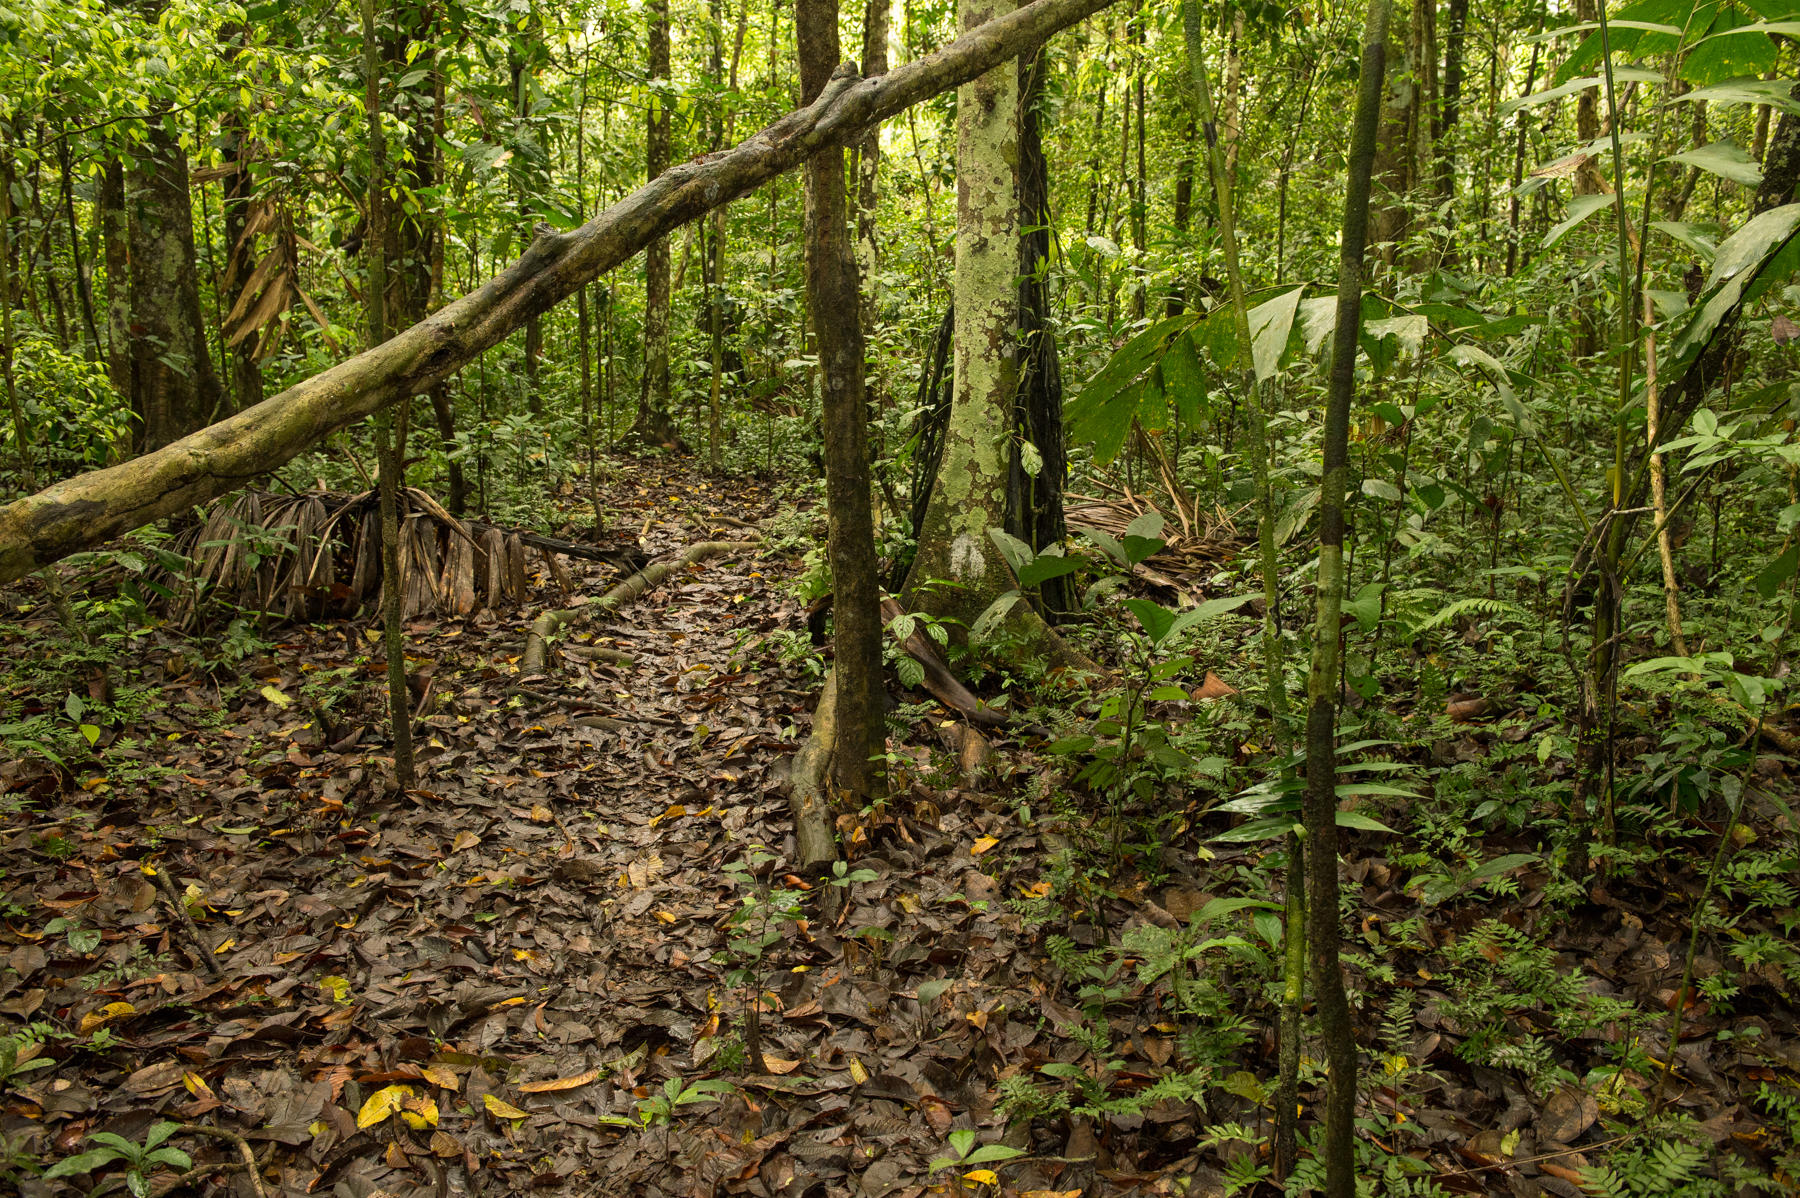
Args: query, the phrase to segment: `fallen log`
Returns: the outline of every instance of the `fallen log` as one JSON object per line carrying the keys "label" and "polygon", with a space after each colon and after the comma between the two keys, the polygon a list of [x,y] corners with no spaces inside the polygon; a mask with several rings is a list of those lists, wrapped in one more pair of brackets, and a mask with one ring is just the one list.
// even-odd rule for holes
{"label": "fallen log", "polygon": [[521,673],[528,676],[543,673],[548,663],[548,639],[574,623],[612,613],[660,583],[676,571],[713,557],[754,550],[760,543],[752,541],[710,541],[693,544],[676,558],[652,563],[622,581],[597,600],[570,608],[543,612],[529,626],[521,662]]}
{"label": "fallen log", "polygon": [[335,432],[407,396],[425,393],[527,322],[680,226],[744,195],[826,149],[852,143],[883,120],[1035,48],[1054,33],[1110,5],[1115,0],[1037,0],[980,26],[938,51],[873,79],[861,80],[846,63],[811,105],[790,113],[736,147],[675,166],[571,233],[542,226],[524,255],[491,281],[387,341],[225,420],[131,461],[69,479],[0,509],[0,583],[9,582],[59,559],[246,485]]}
{"label": "fallen log", "polygon": [[[502,528],[503,535],[517,535],[523,544],[549,553],[601,562],[612,565],[623,571],[634,572],[644,567],[650,559],[636,547],[620,548],[607,548],[574,542],[529,531]],[[480,520],[469,520],[466,524],[476,537],[495,526]]]}

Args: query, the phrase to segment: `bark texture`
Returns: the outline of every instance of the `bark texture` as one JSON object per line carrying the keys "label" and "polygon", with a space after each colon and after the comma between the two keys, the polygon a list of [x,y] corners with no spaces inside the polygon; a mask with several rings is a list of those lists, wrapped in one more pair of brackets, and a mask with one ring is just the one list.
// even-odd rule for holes
{"label": "bark texture", "polygon": [[[871,500],[862,327],[857,268],[850,241],[843,150],[835,147],[811,158],[806,165],[806,276],[819,368],[829,528],[828,549],[835,596],[834,680],[836,697],[831,766],[835,794],[854,808],[876,794],[881,773],[876,759],[885,749],[881,630]],[[839,57],[837,0],[798,0],[796,30],[803,103],[812,101],[823,90]]]}
{"label": "bark texture", "polygon": [[828,147],[845,145],[881,120],[994,67],[1109,4],[1114,0],[1039,0],[879,79],[863,80],[841,67],[814,104],[788,115],[729,151],[678,165],[569,234],[542,228],[526,254],[491,281],[381,345],[191,436],[128,463],[76,477],[0,508],[0,584],[61,558],[235,489],[288,461],[327,435],[407,395],[424,393],[523,324],[529,315],[544,312],[670,231],[749,192]]}
{"label": "bark texture", "polygon": [[1345,585],[1344,542],[1350,408],[1354,392],[1372,172],[1375,157],[1387,39],[1389,0],[1371,0],[1363,41],[1358,102],[1353,130],[1341,238],[1336,324],[1325,417],[1316,618],[1308,691],[1304,817],[1308,879],[1306,899],[1312,982],[1330,1075],[1323,1132],[1329,1198],[1354,1198],[1357,1189],[1354,1165],[1353,1120],[1356,1096],[1357,1048],[1339,957],[1341,915],[1339,903],[1335,723],[1339,691],[1341,618]]}
{"label": "bark texture", "polygon": [[142,450],[156,450],[205,426],[219,400],[219,385],[206,340],[199,303],[187,156],[179,141],[158,121],[146,122],[147,139],[127,183],[126,205],[130,251],[127,320],[130,399],[140,422],[138,441]]}
{"label": "bark texture", "polygon": [[[987,530],[1005,525],[1009,418],[1018,384],[1018,321],[1019,211],[1017,182],[1019,159],[1019,77],[1015,68],[994,69],[959,88],[957,116],[957,219],[952,345],[954,390],[941,460],[907,587],[917,606],[939,613],[972,617],[1014,585],[1009,570]],[[959,26],[965,35],[1011,10],[1011,0],[960,0]],[[949,588],[922,589],[922,583],[948,582]]]}
{"label": "bark texture", "polygon": [[[666,237],[658,237],[645,250],[645,353],[638,414],[633,431],[650,443],[672,447],[680,446],[680,435],[670,414],[670,250]],[[670,81],[670,41],[668,0],[651,0],[647,7],[650,17],[648,65],[653,91],[646,117],[646,179],[652,183],[669,170],[671,127],[668,98],[659,88],[666,88]]]}

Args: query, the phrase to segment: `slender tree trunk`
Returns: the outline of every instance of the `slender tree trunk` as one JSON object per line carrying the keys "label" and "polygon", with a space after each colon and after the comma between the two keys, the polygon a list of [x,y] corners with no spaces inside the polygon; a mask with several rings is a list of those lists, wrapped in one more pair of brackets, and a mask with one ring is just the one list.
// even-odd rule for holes
{"label": "slender tree trunk", "polygon": [[[1469,0],[1449,0],[1447,11],[1448,27],[1446,34],[1440,110],[1434,135],[1436,150],[1436,198],[1445,209],[1443,224],[1453,230],[1456,220],[1451,205],[1455,197],[1456,157],[1452,139],[1461,114],[1461,94],[1464,77],[1464,55],[1466,36],[1466,23]],[[1445,263],[1454,263],[1458,258],[1453,240],[1446,245]]]}
{"label": "slender tree trunk", "polygon": [[[382,609],[396,782],[402,790],[414,785],[410,698],[407,686],[401,613],[402,591],[400,571],[398,494],[402,481],[404,446],[394,440],[391,414],[384,412],[376,418],[382,565]],[[377,35],[375,0],[361,0],[365,94],[370,156],[367,251],[368,263],[367,298],[370,348],[386,341],[386,152],[380,102],[381,58]]]}
{"label": "slender tree trunk", "polygon": [[[1514,276],[1518,267],[1521,207],[1519,188],[1522,181],[1528,143],[1529,111],[1521,111],[1517,117],[1517,129],[1509,206],[1508,229],[1505,274],[1509,279]],[[1525,94],[1530,94],[1535,84],[1540,57],[1541,42],[1534,42],[1525,82]],[[1543,24],[1540,15],[1539,28]]]}
{"label": "slender tree trunk", "polygon": [[[858,263],[862,280],[862,325],[865,344],[869,349],[870,374],[867,379],[872,407],[886,409],[888,402],[878,346],[877,275],[879,264],[877,209],[879,199],[880,131],[875,130],[859,144],[856,157],[857,200],[856,241]],[[887,73],[891,0],[866,0],[864,13],[863,76],[876,77]]]}
{"label": "slender tree trunk", "polygon": [[1353,1126],[1357,1073],[1357,1047],[1339,957],[1341,931],[1336,784],[1336,716],[1339,693],[1342,602],[1345,588],[1344,537],[1350,411],[1355,385],[1371,181],[1381,110],[1390,0],[1371,0],[1365,29],[1343,217],[1337,309],[1324,429],[1316,619],[1309,681],[1304,816],[1307,843],[1309,883],[1306,899],[1313,984],[1329,1071],[1323,1143],[1329,1198],[1355,1198]]}
{"label": "slender tree trunk", "polygon": [[[882,627],[874,542],[867,437],[867,412],[857,273],[848,220],[843,150],[829,150],[809,160],[806,170],[806,267],[820,373],[829,524],[828,546],[834,593],[836,699],[832,764],[833,788],[852,809],[878,795],[885,742],[885,696],[882,678]],[[810,103],[821,92],[840,59],[836,0],[797,0],[796,33],[803,103]]]}
{"label": "slender tree trunk", "polygon": [[79,305],[85,335],[84,356],[91,362],[98,362],[103,349],[97,323],[89,262],[83,258],[80,247],[81,235],[73,199],[73,174],[67,133],[57,139],[59,163],[63,178],[63,206],[69,237]]}
{"label": "slender tree trunk", "polygon": [[[129,285],[130,273],[128,228],[123,167],[119,160],[113,159],[105,167],[100,185],[99,216],[103,231],[104,260],[107,282],[108,339],[107,348],[108,373],[114,389],[121,399],[129,402],[132,394],[129,337],[128,329],[130,312]],[[0,171],[0,181],[7,181],[6,171]]]}
{"label": "slender tree trunk", "polygon": [[[677,448],[681,443],[679,432],[670,413],[670,324],[671,314],[670,249],[666,238],[660,238],[645,251],[645,294],[646,298],[644,375],[634,430],[648,443]],[[646,10],[649,14],[648,68],[653,91],[646,117],[646,179],[655,180],[669,168],[671,149],[671,119],[668,89],[671,85],[669,0],[647,0]]]}

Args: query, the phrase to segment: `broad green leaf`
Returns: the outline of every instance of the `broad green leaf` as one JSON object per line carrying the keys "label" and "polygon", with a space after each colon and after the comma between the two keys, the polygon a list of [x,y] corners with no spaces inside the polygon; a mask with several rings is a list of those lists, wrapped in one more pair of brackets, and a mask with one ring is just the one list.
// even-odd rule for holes
{"label": "broad green leaf", "polygon": [[1023,597],[1019,590],[1009,590],[998,597],[983,610],[970,627],[969,635],[978,644],[985,643],[995,628],[1006,618],[1013,608]]}
{"label": "broad green leaf", "polygon": [[1217,897],[1208,901],[1192,916],[1192,920],[1203,926],[1226,915],[1242,910],[1251,908],[1276,911],[1282,910],[1281,905],[1270,901],[1243,897]]}
{"label": "broad green leaf", "polygon": [[1150,600],[1138,598],[1130,598],[1123,601],[1124,605],[1134,614],[1153,644],[1160,644],[1172,629],[1176,618],[1175,613]]}
{"label": "broad green leaf", "polygon": [[1730,141],[1720,141],[1689,151],[1668,156],[1667,160],[1693,166],[1743,186],[1754,188],[1761,184],[1763,176],[1761,165]]}
{"label": "broad green leaf", "polygon": [[1341,811],[1336,814],[1336,825],[1339,827],[1378,832],[1393,833],[1393,829],[1380,821],[1356,811]]}
{"label": "broad green leaf", "polygon": [[1211,837],[1212,841],[1228,843],[1242,843],[1266,840],[1284,836],[1301,828],[1301,822],[1292,815],[1279,815],[1249,821],[1237,828]]}
{"label": "broad green leaf", "polygon": [[1723,38],[1746,35],[1782,35],[1800,39],[1800,21],[1787,20],[1781,21],[1758,22],[1729,29],[1717,30],[1697,40],[1694,45],[1699,45]]}
{"label": "broad green leaf", "polygon": [[1218,617],[1251,602],[1254,596],[1241,595],[1204,601],[1179,613],[1169,630],[1169,635],[1173,637],[1198,624]]}
{"label": "broad green leaf", "polygon": [[93,1171],[115,1160],[119,1159],[121,1155],[117,1150],[109,1148],[91,1150],[62,1159],[45,1171],[42,1176],[46,1179],[56,1179]]}
{"label": "broad green leaf", "polygon": [[1194,336],[1189,332],[1173,340],[1159,364],[1164,376],[1165,393],[1172,400],[1179,420],[1190,427],[1203,420],[1207,395],[1205,366],[1194,343]]}
{"label": "broad green leaf", "polygon": [[1672,376],[1687,367],[1711,338],[1722,320],[1742,302],[1748,289],[1791,240],[1800,224],[1800,204],[1789,204],[1757,215],[1720,245],[1702,299],[1691,309],[1679,332],[1671,340],[1668,360],[1663,366]]}
{"label": "broad green leaf", "polygon": [[[1589,88],[1605,86],[1601,76],[1585,76],[1568,80],[1560,85],[1510,101],[1500,106],[1497,114],[1503,119],[1522,109],[1536,107]],[[1659,72],[1638,68],[1619,66],[1614,69],[1615,86],[1629,82],[1656,84],[1664,83],[1664,76]]]}
{"label": "broad green leaf", "polygon": [[1793,100],[1790,95],[1792,84],[1786,81],[1745,78],[1698,88],[1671,98],[1672,102],[1683,103],[1705,102],[1722,104],[1769,105],[1783,112],[1800,114],[1800,103]]}
{"label": "broad green leaf", "polygon": [[1418,354],[1429,331],[1429,323],[1425,315],[1405,314],[1381,320],[1365,322],[1363,332],[1365,336],[1381,340],[1391,337],[1397,341],[1401,354]]}
{"label": "broad green leaf", "polygon": [[1083,525],[1071,524],[1070,529],[1089,539],[1111,559],[1121,566],[1127,566],[1131,564],[1127,558],[1124,548],[1109,533]]}
{"label": "broad green leaf", "polygon": [[998,527],[990,527],[987,533],[1016,575],[1023,570],[1034,560],[1035,554],[1029,545]]}
{"label": "broad green leaf", "polygon": [[1501,856],[1485,863],[1469,875],[1469,881],[1482,880],[1500,875],[1513,869],[1539,861],[1541,855],[1533,853],[1515,853]]}
{"label": "broad green leaf", "polygon": [[1316,354],[1330,337],[1335,328],[1337,299],[1334,294],[1302,300],[1299,310],[1299,318],[1307,354]]}
{"label": "broad green leaf", "polygon": [[1400,490],[1393,484],[1381,479],[1370,477],[1363,480],[1361,489],[1363,494],[1390,502],[1399,502],[1402,498]]}
{"label": "broad green leaf", "polygon": [[1298,307],[1304,293],[1303,287],[1282,294],[1257,306],[1248,313],[1255,376],[1259,382],[1273,377],[1279,370],[1281,357],[1286,348]]}
{"label": "broad green leaf", "polygon": [[1059,546],[1049,547],[1019,573],[1019,580],[1022,586],[1038,586],[1047,581],[1076,572],[1083,568],[1083,563],[1080,559],[1067,556]]}
{"label": "broad green leaf", "polygon": [[963,1158],[962,1164],[973,1164],[1009,1160],[1024,1154],[1024,1150],[1003,1144],[988,1144],[980,1147]]}
{"label": "broad green leaf", "polygon": [[[1522,45],[1530,45],[1562,38],[1573,34],[1593,32],[1599,28],[1598,21],[1588,21],[1543,30],[1520,39]],[[1609,30],[1628,29],[1660,33],[1672,37],[1679,37],[1682,31],[1680,26],[1660,23],[1612,18],[1608,20]]]}
{"label": "broad green leaf", "polygon": [[1151,556],[1162,548],[1165,543],[1162,536],[1164,525],[1163,517],[1155,511],[1147,511],[1136,517],[1127,527],[1121,541],[1126,562],[1130,565],[1135,565]]}
{"label": "broad green leaf", "polygon": [[1790,546],[1759,573],[1755,581],[1756,587],[1764,599],[1773,599],[1782,585],[1795,574],[1796,568],[1800,566],[1800,541]]}
{"label": "broad green leaf", "polygon": [[1710,262],[1717,253],[1717,243],[1688,222],[1653,221],[1651,227],[1660,231],[1688,248],[1705,260]]}
{"label": "broad green leaf", "polygon": [[1578,195],[1571,199],[1565,219],[1550,229],[1543,238],[1542,248],[1547,249],[1552,247],[1576,227],[1597,213],[1612,206],[1614,201],[1611,194]]}

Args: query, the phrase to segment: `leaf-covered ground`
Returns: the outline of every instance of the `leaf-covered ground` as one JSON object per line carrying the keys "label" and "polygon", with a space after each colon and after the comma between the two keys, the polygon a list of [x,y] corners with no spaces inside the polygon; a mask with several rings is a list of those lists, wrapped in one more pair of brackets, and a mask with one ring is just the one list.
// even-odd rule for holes
{"label": "leaf-covered ground", "polygon": [[[784,586],[800,564],[797,539],[767,549],[703,563],[606,619],[575,627],[548,677],[521,678],[518,660],[529,615],[568,601],[546,576],[530,609],[418,622],[407,629],[422,729],[418,787],[385,790],[383,689],[366,624],[289,626],[223,676],[196,668],[186,636],[159,632],[141,660],[116,663],[156,687],[135,728],[98,728],[106,769],[19,757],[3,766],[6,922],[0,933],[3,1183],[35,1196],[123,1182],[121,1165],[57,1181],[31,1175],[107,1130],[139,1143],[158,1120],[227,1130],[241,1140],[182,1130],[188,1192],[377,1194],[910,1195],[986,1184],[1005,1194],[1219,1193],[1258,1156],[1275,1059],[1268,912],[1245,906],[1209,923],[1180,996],[1158,960],[1195,944],[1175,932],[1241,898],[1270,899],[1265,846],[1203,845],[1231,823],[1205,794],[1176,795],[1157,868],[1096,882],[1108,826],[1053,802],[1051,781],[1070,769],[1023,720],[980,769],[959,770],[946,712],[910,707],[895,746],[904,788],[884,810],[845,820],[855,874],[812,889],[796,919],[780,918],[780,894],[796,889],[783,774],[817,694],[801,605]],[[1356,833],[1345,865],[1361,1034],[1371,1072],[1361,1136],[1392,1178],[1397,1155],[1449,1192],[1575,1195],[1621,1142],[1611,1120],[1636,1115],[1664,1046],[1700,878],[1649,860],[1541,931],[1542,859],[1496,839],[1422,887],[1389,836]],[[1775,955],[1745,972],[1729,1016],[1691,1007],[1667,1092],[1708,1143],[1765,1166],[1784,1141],[1761,1088],[1792,1083],[1800,1064],[1789,976]],[[651,464],[622,469],[606,504],[658,556],[778,515],[780,496]],[[51,638],[53,616],[33,583],[12,593],[18,655]],[[1447,760],[1511,740],[1513,716],[1440,744]],[[1737,936],[1776,935],[1794,918],[1792,899],[1752,908]],[[960,1129],[1023,1154],[933,1170],[934,1160],[970,1154]],[[742,1039],[747,1002],[760,1002],[762,1073],[754,1072]],[[7,709],[28,714],[64,704],[63,694],[14,689]],[[579,589],[598,594],[618,579],[609,567],[572,561]],[[764,961],[745,963],[742,939],[767,930]]]}

